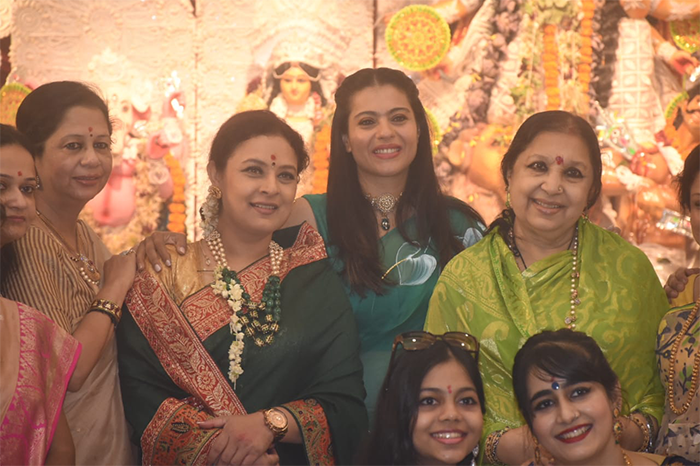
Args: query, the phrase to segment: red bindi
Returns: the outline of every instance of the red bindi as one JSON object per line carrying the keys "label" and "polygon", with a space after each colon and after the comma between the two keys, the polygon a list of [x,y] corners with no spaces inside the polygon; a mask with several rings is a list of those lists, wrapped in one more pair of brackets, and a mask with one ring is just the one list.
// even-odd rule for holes
{"label": "red bindi", "polygon": [[16,173],[18,174],[16,175],[21,177],[22,176],[22,172],[20,171],[19,171]]}
{"label": "red bindi", "polygon": [[564,161],[562,157],[560,156],[556,156],[555,160],[557,164],[558,165],[564,164],[563,163]]}
{"label": "red bindi", "polygon": [[93,131],[93,128],[92,127],[88,127],[88,131],[91,132]]}
{"label": "red bindi", "polygon": [[452,394],[452,392],[451,385],[448,385],[447,390],[448,388],[448,393],[451,394]]}
{"label": "red bindi", "polygon": [[277,159],[276,155],[274,154],[271,155],[271,160],[274,161]]}

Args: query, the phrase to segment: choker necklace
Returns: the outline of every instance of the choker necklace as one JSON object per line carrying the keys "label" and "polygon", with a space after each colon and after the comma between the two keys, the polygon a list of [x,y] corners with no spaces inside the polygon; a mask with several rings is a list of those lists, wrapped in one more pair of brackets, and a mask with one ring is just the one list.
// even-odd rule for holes
{"label": "choker necklace", "polygon": [[[568,249],[572,250],[572,266],[570,276],[571,281],[570,294],[570,310],[564,322],[569,329],[575,330],[577,321],[576,308],[581,303],[578,291],[578,287],[580,275],[579,268],[578,248],[579,242],[579,228],[577,223],[575,230],[574,235],[569,245]],[[507,244],[516,259],[519,258],[524,268],[527,269],[527,266],[516,244],[513,231],[515,227],[511,226],[508,235],[509,240]]]}
{"label": "choker necklace", "polygon": [[382,215],[381,226],[384,231],[389,231],[391,226],[388,215],[395,210],[397,204],[401,197],[402,193],[400,193],[398,197],[396,197],[389,193],[385,193],[379,196],[374,197],[369,194],[365,194],[365,198],[369,200],[372,207]]}
{"label": "choker necklace", "polygon": [[69,253],[68,258],[75,263],[83,280],[89,284],[95,286],[99,286],[100,284],[101,275],[93,261],[80,252],[80,234],[77,233],[76,238],[77,252],[70,247],[63,238],[47,217],[38,210],[36,210],[37,215],[51,231],[52,233]]}
{"label": "choker necklace", "polygon": [[697,391],[698,387],[698,381],[700,370],[700,352],[696,352],[691,377],[691,382],[686,401],[679,407],[675,404],[675,389],[676,361],[681,341],[689,329],[696,319],[700,305],[700,299],[698,299],[687,319],[674,341],[671,350],[671,356],[669,361],[668,378],[668,394],[669,406],[676,415],[684,414],[688,410]]}
{"label": "choker necklace", "polygon": [[229,269],[223,244],[219,232],[215,229],[206,239],[208,246],[217,263],[214,283],[211,285],[215,293],[225,299],[232,310],[229,327],[234,339],[229,349],[229,378],[234,384],[243,372],[241,364],[244,345],[244,337],[248,335],[259,348],[273,344],[274,338],[280,327],[279,323],[281,315],[280,265],[284,254],[283,248],[274,241],[270,241],[269,248],[271,271],[265,284],[260,302],[254,302],[243,286],[236,272]]}

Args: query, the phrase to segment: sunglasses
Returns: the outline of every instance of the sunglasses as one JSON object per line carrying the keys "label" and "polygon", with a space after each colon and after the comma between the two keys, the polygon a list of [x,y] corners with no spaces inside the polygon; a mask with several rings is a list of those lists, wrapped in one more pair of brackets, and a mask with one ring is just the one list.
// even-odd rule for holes
{"label": "sunglasses", "polygon": [[405,351],[419,351],[427,349],[440,340],[452,347],[461,349],[471,354],[478,363],[479,345],[477,338],[469,334],[460,332],[448,332],[441,335],[435,335],[431,333],[423,331],[413,331],[397,335],[392,346],[392,353],[390,359],[387,380],[389,380],[393,371],[395,354],[398,347],[402,346]]}

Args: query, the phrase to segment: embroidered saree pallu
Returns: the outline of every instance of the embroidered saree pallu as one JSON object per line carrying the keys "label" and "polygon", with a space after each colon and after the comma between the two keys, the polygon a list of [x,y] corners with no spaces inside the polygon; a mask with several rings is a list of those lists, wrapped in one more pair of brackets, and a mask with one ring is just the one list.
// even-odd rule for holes
{"label": "embroidered saree pallu", "polygon": [[42,314],[27,306],[0,298],[0,373],[2,380],[0,391],[0,464],[44,464],[60,415],[69,380],[76,366],[81,350],[80,343]]}
{"label": "embroidered saree pallu", "polygon": [[[479,243],[460,254],[448,264],[435,288],[426,322],[426,330],[430,332],[463,331],[476,336],[481,343],[480,366],[486,399],[483,438],[497,430],[525,425],[513,394],[512,369],[516,353],[528,338],[544,330],[554,330],[566,327],[571,308],[572,250],[562,251],[531,265],[521,273],[513,255],[497,230],[491,232]],[[658,379],[655,356],[656,329],[668,306],[662,287],[649,261],[643,253],[620,237],[586,221],[579,220],[579,251],[580,277],[578,283],[579,304],[576,309],[576,330],[584,332],[597,341],[620,380],[625,403],[625,411],[638,411],[662,419],[665,392]]]}
{"label": "embroidered saree pallu", "polygon": [[[211,286],[200,279],[205,266],[200,243],[191,244],[185,257],[173,252],[173,266],[158,274],[148,270],[138,276],[125,304],[127,308],[118,331],[120,374],[126,415],[142,448],[142,464],[205,464],[212,443],[221,429],[200,429],[196,423],[216,416],[241,415],[276,406],[286,409],[296,421],[303,439],[302,445],[282,443],[275,445],[282,464],[323,464],[350,463],[367,424],[357,330],[350,306],[340,282],[326,260],[325,246],[317,232],[307,225],[277,231],[273,239],[284,248],[281,266],[281,308],[280,329],[270,345],[258,346],[247,335],[241,364],[243,371],[234,384],[229,380],[229,349],[234,338],[230,330],[231,307]],[[253,299],[259,300],[270,272],[270,257],[266,256],[238,273],[241,284]]]}

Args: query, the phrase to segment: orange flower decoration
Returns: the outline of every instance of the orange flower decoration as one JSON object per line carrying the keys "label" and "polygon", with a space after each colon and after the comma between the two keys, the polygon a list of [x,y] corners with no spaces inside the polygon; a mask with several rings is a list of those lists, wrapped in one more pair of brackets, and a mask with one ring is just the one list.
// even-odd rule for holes
{"label": "orange flower decoration", "polygon": [[178,160],[169,152],[164,158],[166,165],[169,169],[173,183],[173,194],[170,200],[168,207],[169,214],[167,227],[168,231],[179,233],[185,233],[186,212],[185,201],[185,192],[184,194],[186,179],[183,170]]}

